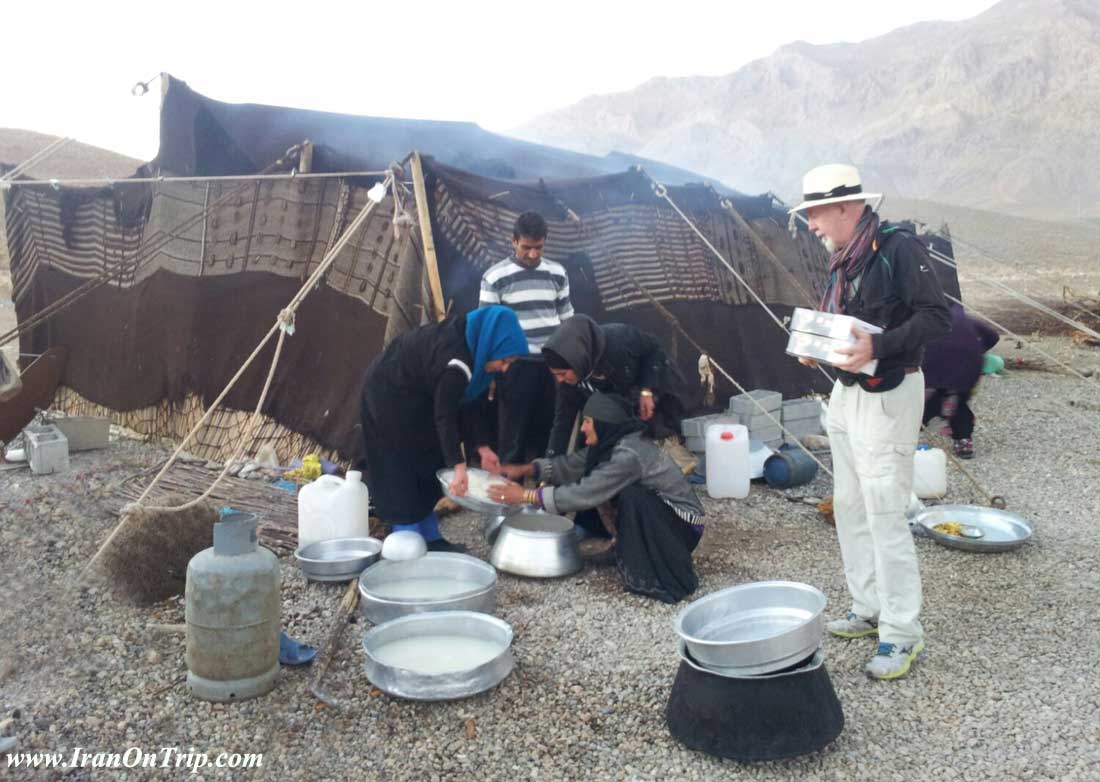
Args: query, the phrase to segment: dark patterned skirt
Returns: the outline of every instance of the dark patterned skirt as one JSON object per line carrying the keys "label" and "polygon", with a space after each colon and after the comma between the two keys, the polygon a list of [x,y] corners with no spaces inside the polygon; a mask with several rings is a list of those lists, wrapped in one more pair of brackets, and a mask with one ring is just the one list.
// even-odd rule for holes
{"label": "dark patterned skirt", "polygon": [[[627,590],[669,603],[677,603],[696,590],[698,583],[692,560],[692,553],[701,538],[701,532],[682,519],[656,494],[643,486],[636,484],[625,488],[614,501],[617,509],[615,558],[620,575]],[[587,530],[596,534],[606,535],[596,509],[579,512],[575,521]]]}

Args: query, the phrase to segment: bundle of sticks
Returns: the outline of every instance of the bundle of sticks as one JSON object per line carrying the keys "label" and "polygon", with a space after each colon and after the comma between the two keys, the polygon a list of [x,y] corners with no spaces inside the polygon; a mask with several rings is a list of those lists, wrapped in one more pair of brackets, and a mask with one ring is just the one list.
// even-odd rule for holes
{"label": "bundle of sticks", "polygon": [[[219,507],[228,506],[236,510],[256,513],[260,519],[258,532],[261,543],[281,556],[291,554],[297,546],[297,501],[296,494],[260,481],[249,480],[226,476],[218,485],[208,500]],[[153,506],[165,504],[172,498],[198,496],[208,488],[220,471],[201,464],[178,462],[164,475],[144,503]],[[126,504],[137,501],[152,478],[164,466],[162,461],[124,479],[113,487],[106,504],[111,512],[118,514]]]}

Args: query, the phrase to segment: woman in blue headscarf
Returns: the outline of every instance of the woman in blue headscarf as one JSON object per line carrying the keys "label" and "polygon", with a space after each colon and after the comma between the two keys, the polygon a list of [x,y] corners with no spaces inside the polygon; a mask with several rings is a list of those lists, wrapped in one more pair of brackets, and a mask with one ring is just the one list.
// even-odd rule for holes
{"label": "woman in blue headscarf", "polygon": [[442,494],[435,472],[444,467],[453,467],[456,475],[450,490],[457,495],[465,495],[468,484],[462,445],[464,429],[476,443],[466,442],[468,453],[474,445],[486,470],[499,471],[499,459],[487,444],[488,428],[480,422],[478,399],[489,389],[493,376],[506,371],[517,357],[528,354],[528,343],[513,310],[502,306],[487,306],[464,315],[419,328],[394,338],[368,370],[361,397],[361,417],[364,440],[367,482],[378,517],[396,530],[407,529],[422,533],[431,551],[459,551],[463,548],[442,538],[434,508]]}

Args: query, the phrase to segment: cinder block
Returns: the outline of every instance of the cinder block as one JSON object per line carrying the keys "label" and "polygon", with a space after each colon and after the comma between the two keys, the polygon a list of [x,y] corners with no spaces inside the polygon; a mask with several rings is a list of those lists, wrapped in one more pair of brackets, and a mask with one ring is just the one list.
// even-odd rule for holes
{"label": "cinder block", "polygon": [[772,425],[765,427],[759,427],[754,430],[750,429],[750,438],[767,442],[774,439],[782,439],[782,429],[776,425]]}
{"label": "cinder block", "polygon": [[720,413],[706,415],[682,420],[682,434],[686,437],[705,437],[706,428],[712,424],[737,424],[741,422],[735,417]]}
{"label": "cinder block", "polygon": [[782,405],[782,396],[780,392],[761,389],[756,389],[730,398],[728,407],[728,411],[732,414],[744,417],[749,417],[761,413],[762,409],[770,412],[780,410]]}
{"label": "cinder block", "polygon": [[783,402],[782,409],[782,417],[784,422],[819,417],[823,408],[822,401],[814,399],[801,399],[797,400],[787,400]]}
{"label": "cinder block", "polygon": [[70,453],[88,450],[108,448],[110,439],[110,422],[107,418],[87,416],[74,416],[54,419],[50,422],[57,427],[66,437]]}
{"label": "cinder block", "polygon": [[32,425],[25,428],[23,432],[28,462],[33,473],[39,475],[67,471],[69,467],[69,453],[67,439],[55,425]]}

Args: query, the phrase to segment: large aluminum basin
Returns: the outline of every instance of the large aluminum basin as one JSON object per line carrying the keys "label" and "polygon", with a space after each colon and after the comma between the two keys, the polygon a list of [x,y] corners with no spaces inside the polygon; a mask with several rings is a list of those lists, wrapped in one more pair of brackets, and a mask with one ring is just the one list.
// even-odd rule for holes
{"label": "large aluminum basin", "polygon": [[758,675],[780,670],[811,656],[821,644],[824,626],[823,613],[826,603],[825,595],[814,587],[796,582],[769,581],[745,584],[721,590],[694,601],[681,611],[675,623],[676,631],[697,663],[716,671],[736,675]]}

